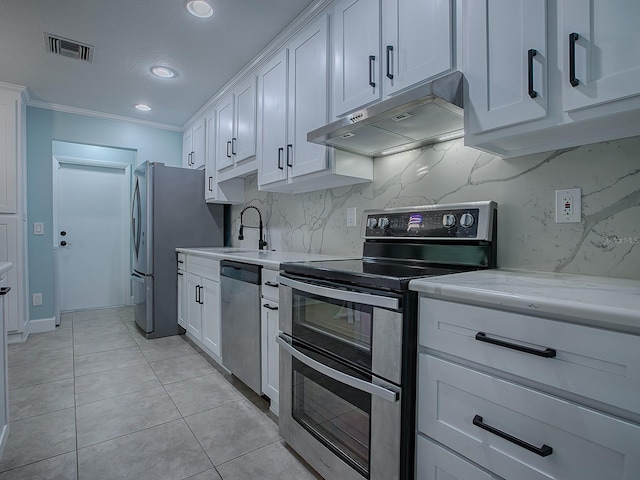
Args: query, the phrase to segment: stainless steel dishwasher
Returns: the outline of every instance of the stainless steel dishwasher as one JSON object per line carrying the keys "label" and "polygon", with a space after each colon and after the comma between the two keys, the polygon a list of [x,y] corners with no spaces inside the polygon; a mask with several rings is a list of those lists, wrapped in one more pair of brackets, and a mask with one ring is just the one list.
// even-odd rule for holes
{"label": "stainless steel dishwasher", "polygon": [[226,260],[222,260],[220,264],[221,298],[221,355],[223,365],[235,376],[257,393],[261,395],[261,345],[260,300],[261,266]]}

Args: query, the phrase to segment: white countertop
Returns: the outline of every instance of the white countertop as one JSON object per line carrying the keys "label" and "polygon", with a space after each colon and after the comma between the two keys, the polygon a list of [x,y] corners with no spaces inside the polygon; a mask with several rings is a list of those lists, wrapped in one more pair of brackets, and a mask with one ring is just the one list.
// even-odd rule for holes
{"label": "white countertop", "polygon": [[451,275],[414,280],[410,282],[410,289],[438,298],[537,315],[552,317],[585,324],[640,334],[640,280],[606,277],[516,270],[497,269],[470,272]]}
{"label": "white countertop", "polygon": [[281,263],[292,262],[298,262],[322,260],[333,260],[353,258],[353,256],[339,255],[314,254],[298,252],[285,252],[265,250],[255,250],[231,247],[212,247],[208,248],[177,248],[176,251],[187,254],[207,257],[220,260],[225,259],[260,265],[266,268],[279,270]]}
{"label": "white countertop", "polygon": [[12,268],[12,264],[7,262],[0,262],[0,275],[5,273],[8,271]]}

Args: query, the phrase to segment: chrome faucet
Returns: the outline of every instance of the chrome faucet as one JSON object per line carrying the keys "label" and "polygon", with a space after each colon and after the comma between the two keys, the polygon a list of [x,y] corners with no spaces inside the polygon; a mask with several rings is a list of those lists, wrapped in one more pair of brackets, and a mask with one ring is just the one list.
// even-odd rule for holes
{"label": "chrome faucet", "polygon": [[[267,247],[267,243],[264,239],[263,234],[263,225],[262,216],[260,210],[256,207],[252,205],[246,207],[241,211],[240,218],[240,226],[239,231],[238,240],[244,240],[243,229],[244,227],[249,228],[259,228],[259,237],[258,246],[260,251]],[[251,226],[247,226],[243,225],[243,215],[247,209],[254,209],[258,212],[259,218],[259,227]]]}

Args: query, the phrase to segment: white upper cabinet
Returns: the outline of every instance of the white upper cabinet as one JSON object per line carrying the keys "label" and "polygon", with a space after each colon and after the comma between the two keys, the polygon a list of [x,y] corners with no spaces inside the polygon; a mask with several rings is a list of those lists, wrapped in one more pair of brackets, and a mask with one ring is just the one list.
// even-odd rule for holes
{"label": "white upper cabinet", "polygon": [[0,213],[16,214],[17,210],[17,168],[18,154],[16,138],[17,127],[16,123],[19,95],[8,93],[0,92]]}
{"label": "white upper cabinet", "polygon": [[334,12],[334,77],[333,112],[336,117],[379,100],[420,82],[451,70],[453,65],[452,33],[453,29],[452,0],[342,0],[336,4]]}
{"label": "white upper cabinet", "polygon": [[561,36],[559,42],[564,52],[563,58],[566,73],[563,85],[563,98],[564,110],[569,112],[586,107],[640,95],[640,30],[637,25],[640,18],[640,2],[636,0],[563,0],[560,26]]}
{"label": "white upper cabinet", "polygon": [[233,91],[219,102],[216,107],[216,133],[215,137],[216,149],[216,168],[220,171],[240,164],[254,157],[256,153],[256,80],[254,74],[250,76],[235,87]]}
{"label": "white upper cabinet", "polygon": [[470,0],[463,3],[463,68],[467,83],[465,103],[465,130],[471,134],[545,117],[547,113],[547,70],[547,23],[546,0],[496,0],[478,1]]}
{"label": "white upper cabinet", "polygon": [[328,163],[328,149],[324,146],[308,142],[307,137],[308,132],[326,125],[329,120],[329,100],[328,93],[329,87],[328,50],[328,16],[323,16],[292,41],[289,47],[288,78],[288,100],[287,149],[285,156],[290,177],[294,177],[325,170]]}
{"label": "white upper cabinet", "polygon": [[205,178],[205,199],[207,203],[225,203],[236,204],[244,202],[244,180],[241,178],[233,178],[223,182],[218,182],[218,172],[216,166],[216,149],[217,145],[216,138],[216,111],[213,110],[205,116],[206,134],[206,155]]}
{"label": "white upper cabinet", "polygon": [[388,95],[451,69],[453,64],[452,35],[452,5],[450,0],[382,0],[382,71],[383,95]]}
{"label": "white upper cabinet", "polygon": [[334,16],[334,97],[333,108],[334,114],[338,116],[367,104],[381,99],[380,68],[381,63],[380,46],[381,37],[380,32],[380,0],[342,0],[335,5]]}
{"label": "white upper cabinet", "polygon": [[258,75],[259,108],[257,156],[258,160],[258,182],[260,186],[287,179],[285,168],[286,162],[285,158],[287,115],[287,86],[288,68],[287,64],[288,50],[285,48],[278,53],[276,57],[262,67]]}
{"label": "white upper cabinet", "polygon": [[234,97],[232,93],[221,100],[215,109],[215,133],[214,137],[216,161],[216,169],[220,170],[234,165],[232,153],[233,121]]}
{"label": "white upper cabinet", "polygon": [[204,116],[195,122],[193,126],[184,132],[183,141],[183,156],[182,163],[184,168],[201,169],[205,167],[205,133],[206,135],[205,121]]}
{"label": "white upper cabinet", "polygon": [[325,13],[289,42],[288,46],[262,68],[258,76],[259,108],[258,135],[258,187],[263,190],[298,193],[363,182],[372,180],[372,162],[369,158],[343,154],[307,141],[307,133],[329,123],[329,37],[329,19]]}

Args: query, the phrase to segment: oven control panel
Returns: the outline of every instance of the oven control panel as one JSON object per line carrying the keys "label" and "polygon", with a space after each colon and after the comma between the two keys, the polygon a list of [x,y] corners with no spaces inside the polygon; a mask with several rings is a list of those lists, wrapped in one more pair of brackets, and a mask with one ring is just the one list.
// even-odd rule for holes
{"label": "oven control panel", "polygon": [[413,238],[436,239],[466,239],[491,240],[492,233],[491,228],[495,207],[495,202],[476,202],[468,205],[462,204],[407,208],[365,212],[366,218],[364,230],[364,238]]}

